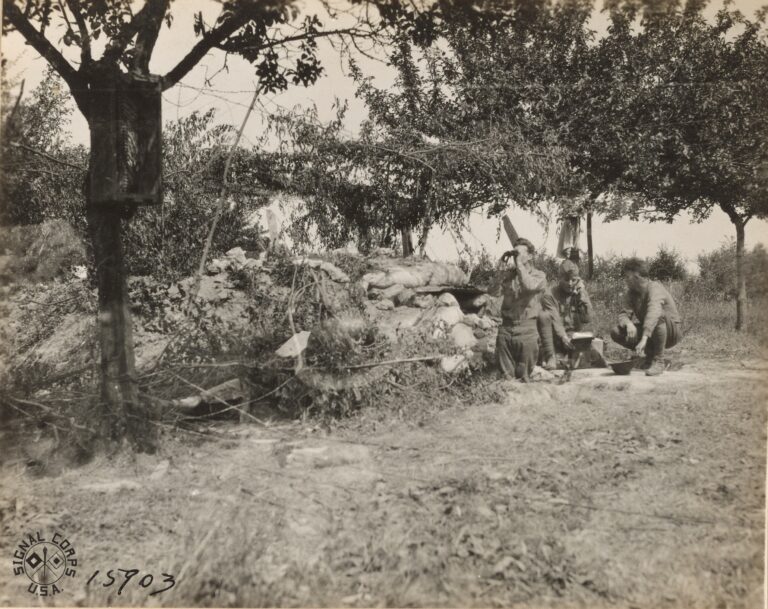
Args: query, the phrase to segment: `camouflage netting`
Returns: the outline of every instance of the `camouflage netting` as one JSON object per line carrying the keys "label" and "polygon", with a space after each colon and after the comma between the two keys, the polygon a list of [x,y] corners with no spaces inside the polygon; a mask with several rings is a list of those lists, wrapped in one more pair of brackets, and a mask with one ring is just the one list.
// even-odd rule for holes
{"label": "camouflage netting", "polygon": [[[468,284],[468,278],[456,265],[398,258],[382,250],[367,258],[340,252],[296,258],[278,250],[261,254],[259,258],[249,258],[241,248],[235,248],[222,257],[209,262],[205,274],[165,285],[148,277],[129,278],[137,372],[145,377],[162,366],[203,364],[225,361],[250,362],[253,371],[246,381],[259,386],[254,391],[273,390],[281,375],[292,374],[313,391],[355,391],[381,377],[388,369],[374,365],[394,359],[412,359],[446,374],[482,366],[493,348],[498,320],[488,314],[490,298]],[[0,320],[0,383],[24,394],[52,384],[97,377],[96,293],[88,279],[60,269],[54,279],[33,273],[24,281],[6,281]],[[231,372],[224,371],[217,375],[198,375],[195,385],[210,388]],[[179,388],[176,396],[192,391],[190,386]]]}

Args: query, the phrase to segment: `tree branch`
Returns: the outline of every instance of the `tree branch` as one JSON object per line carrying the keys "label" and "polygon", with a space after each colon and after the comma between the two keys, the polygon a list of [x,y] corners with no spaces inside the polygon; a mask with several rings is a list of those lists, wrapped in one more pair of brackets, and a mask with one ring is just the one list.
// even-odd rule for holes
{"label": "tree branch", "polygon": [[149,62],[161,28],[163,18],[167,10],[168,6],[170,0],[147,0],[145,7],[149,7],[146,18],[147,22],[138,32],[135,48],[135,54],[133,70],[141,74],[145,75],[149,73]]}
{"label": "tree branch", "polygon": [[[89,65],[92,61],[92,57],[90,41],[90,37],[85,20],[80,10],[80,7],[77,0],[66,0],[68,6],[72,12],[80,34],[81,42],[81,61],[82,65]],[[64,9],[62,6],[62,13],[64,13]]]}
{"label": "tree branch", "polygon": [[82,166],[74,164],[58,159],[47,153],[19,143],[11,142],[10,145],[14,147],[19,148],[40,156],[60,165],[74,169],[79,171],[86,172],[86,168]]}
{"label": "tree branch", "polygon": [[731,221],[735,226],[739,226],[741,224],[746,224],[746,220],[741,217],[733,204],[729,203],[718,202],[718,205],[724,213],[726,213]]}
{"label": "tree branch", "polygon": [[3,7],[4,17],[22,36],[54,69],[65,81],[71,89],[82,89],[84,85],[82,77],[41,32],[35,29],[12,0],[3,0]]}
{"label": "tree branch", "polygon": [[243,50],[254,50],[259,51],[293,42],[309,39],[325,38],[333,36],[338,36],[342,37],[346,35],[353,39],[358,38],[368,38],[373,37],[373,32],[364,32],[358,28],[352,27],[313,33],[303,33],[292,36],[287,36],[279,39],[271,40],[259,45],[239,47]]}
{"label": "tree branch", "polygon": [[205,33],[184,58],[161,79],[161,90],[166,90],[174,86],[213,48],[218,47],[224,40],[246,24],[251,17],[243,12],[236,17],[231,18],[216,28]]}
{"label": "tree branch", "polygon": [[226,39],[246,23],[251,17],[235,18],[204,35],[187,56],[182,59],[171,71],[162,78],[162,90],[166,90],[173,86],[187,74],[211,49],[216,48],[236,53],[243,50],[260,51],[289,43],[310,39],[325,38],[333,36],[348,36],[352,38],[369,38],[374,36],[374,32],[366,32],[354,27],[324,31],[315,33],[303,33],[267,41],[259,45],[231,47],[222,45]]}
{"label": "tree branch", "polygon": [[116,63],[120,58],[131,41],[141,30],[144,26],[150,11],[150,2],[149,0],[121,30],[119,35],[112,39],[106,48],[101,60],[104,64]]}

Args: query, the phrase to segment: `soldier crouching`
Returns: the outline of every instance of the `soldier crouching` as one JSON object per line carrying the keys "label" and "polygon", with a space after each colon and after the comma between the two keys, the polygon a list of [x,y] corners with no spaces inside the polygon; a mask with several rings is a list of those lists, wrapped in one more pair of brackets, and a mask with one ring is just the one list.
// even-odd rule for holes
{"label": "soldier crouching", "polygon": [[623,265],[623,275],[627,290],[624,297],[624,305],[617,324],[611,332],[612,339],[621,346],[645,355],[644,361],[640,366],[648,376],[655,376],[663,373],[667,365],[664,355],[666,349],[676,346],[682,337],[680,317],[674,299],[662,284],[649,278],[649,270],[646,263],[636,258],[630,258]]}

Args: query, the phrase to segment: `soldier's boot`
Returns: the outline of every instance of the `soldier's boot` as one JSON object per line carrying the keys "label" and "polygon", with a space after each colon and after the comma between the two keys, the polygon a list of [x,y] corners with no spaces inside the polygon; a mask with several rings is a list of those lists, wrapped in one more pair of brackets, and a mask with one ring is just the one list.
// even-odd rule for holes
{"label": "soldier's boot", "polygon": [[648,376],[656,376],[661,375],[665,371],[668,366],[667,362],[662,358],[654,358],[649,368],[644,372]]}
{"label": "soldier's boot", "polygon": [[552,371],[558,369],[558,365],[557,358],[553,355],[547,358],[542,361],[542,368],[548,371]]}
{"label": "soldier's boot", "polygon": [[644,370],[647,371],[652,368],[654,362],[654,358],[652,357],[645,357],[643,361],[639,363],[636,367],[640,369],[640,370]]}

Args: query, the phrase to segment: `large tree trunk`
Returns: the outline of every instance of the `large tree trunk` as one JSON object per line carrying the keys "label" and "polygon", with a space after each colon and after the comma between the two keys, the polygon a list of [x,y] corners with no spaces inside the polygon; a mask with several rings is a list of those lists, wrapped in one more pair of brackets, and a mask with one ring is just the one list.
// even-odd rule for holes
{"label": "large tree trunk", "polygon": [[155,202],[160,195],[160,137],[158,133],[160,116],[160,95],[152,81],[123,83],[121,77],[110,72],[105,75],[102,87],[89,94],[87,106],[89,127],[91,132],[91,150],[86,198],[88,226],[93,248],[98,289],[101,396],[104,409],[103,431],[113,440],[127,439],[139,450],[154,450],[156,433],[147,410],[140,399],[136,374],[131,315],[123,248],[123,226],[138,205]]}
{"label": "large tree trunk", "polygon": [[744,265],[745,251],[745,228],[746,222],[740,221],[734,223],[736,227],[736,284],[737,292],[736,303],[737,311],[735,328],[738,331],[744,330],[746,322],[745,317],[745,312],[747,295],[746,290],[746,282]]}
{"label": "large tree trunk", "polygon": [[587,246],[587,276],[589,280],[593,279],[594,269],[593,235],[592,230],[592,212],[588,211],[586,216]]}
{"label": "large tree trunk", "polygon": [[154,448],[154,433],[150,426],[149,418],[140,401],[136,374],[132,330],[132,322],[127,287],[122,242],[122,219],[119,209],[101,209],[89,204],[88,213],[88,225],[94,253],[99,303],[98,326],[100,350],[101,395],[104,411],[102,430],[113,440],[129,439],[138,449],[150,451]]}

